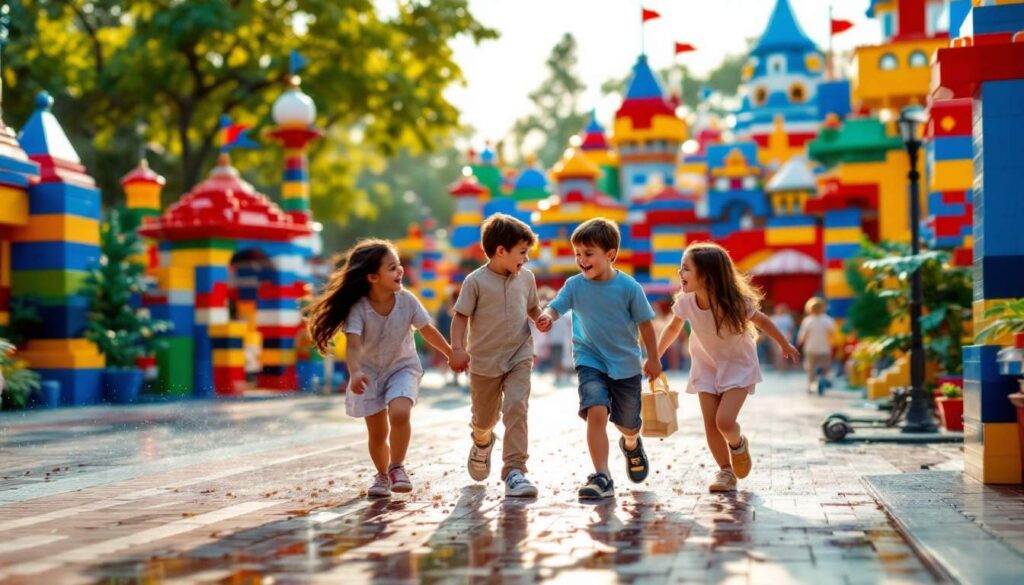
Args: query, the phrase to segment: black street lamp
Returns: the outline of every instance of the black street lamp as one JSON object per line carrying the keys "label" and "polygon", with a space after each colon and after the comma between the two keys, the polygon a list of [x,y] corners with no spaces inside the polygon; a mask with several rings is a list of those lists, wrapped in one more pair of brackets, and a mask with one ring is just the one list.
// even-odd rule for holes
{"label": "black street lamp", "polygon": [[[911,370],[911,386],[910,403],[906,421],[902,428],[902,433],[934,433],[938,430],[928,405],[928,398],[924,389],[925,353],[923,345],[920,321],[922,309],[923,294],[921,283],[920,269],[915,269],[911,276],[910,296],[911,346],[910,352]],[[919,107],[909,107],[903,109],[898,120],[898,126],[908,154],[910,166],[908,174],[909,183],[908,188],[910,203],[911,243],[911,252],[915,257],[920,253],[919,236],[920,212],[920,175],[917,170],[918,156],[922,142],[918,135],[919,129],[925,121],[924,110]]]}

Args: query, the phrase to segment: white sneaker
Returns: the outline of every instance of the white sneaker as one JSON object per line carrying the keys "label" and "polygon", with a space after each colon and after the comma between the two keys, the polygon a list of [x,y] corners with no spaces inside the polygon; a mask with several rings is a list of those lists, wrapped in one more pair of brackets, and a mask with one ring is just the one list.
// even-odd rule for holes
{"label": "white sneaker", "polygon": [[391,491],[391,483],[387,475],[380,473],[378,473],[374,476],[372,485],[367,489],[367,496],[373,498],[386,497],[390,495]]}
{"label": "white sneaker", "polygon": [[512,469],[508,474],[505,480],[505,497],[537,497],[538,493],[537,489],[523,474],[520,470]]}
{"label": "white sneaker", "polygon": [[736,490],[737,482],[736,476],[732,469],[727,468],[718,470],[715,478],[709,486],[710,493],[718,493],[731,492]]}
{"label": "white sneaker", "polygon": [[483,447],[479,446],[473,440],[467,463],[467,468],[470,476],[473,480],[480,481],[486,479],[489,475],[491,467],[491,454],[496,441],[496,434],[492,432],[489,444]]}

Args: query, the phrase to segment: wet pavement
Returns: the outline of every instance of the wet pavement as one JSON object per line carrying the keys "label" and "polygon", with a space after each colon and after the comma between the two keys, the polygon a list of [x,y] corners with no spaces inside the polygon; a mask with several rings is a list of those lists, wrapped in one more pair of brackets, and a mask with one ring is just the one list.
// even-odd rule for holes
{"label": "wet pavement", "polygon": [[611,454],[618,497],[599,503],[579,502],[574,493],[589,471],[584,424],[576,415],[575,387],[555,388],[545,376],[536,376],[530,413],[531,445],[530,476],[541,490],[537,500],[505,500],[497,476],[475,485],[464,471],[469,444],[468,398],[459,390],[438,391],[439,377],[428,377],[413,418],[413,440],[408,459],[414,493],[374,502],[363,497],[371,475],[362,422],[345,416],[341,398],[313,397],[234,402],[197,402],[0,415],[0,583],[520,583],[540,581],[559,583],[824,583],[933,582],[942,576],[919,560],[861,480],[866,475],[895,475],[924,468],[956,469],[962,454],[958,445],[829,445],[819,441],[821,418],[853,401],[850,394],[835,391],[823,398],[805,394],[798,375],[769,375],[739,417],[750,440],[755,469],[734,495],[712,495],[706,489],[715,469],[705,446],[696,397],[680,396],[680,431],[668,439],[646,441],[653,471],[645,484],[629,484],[620,452]]}

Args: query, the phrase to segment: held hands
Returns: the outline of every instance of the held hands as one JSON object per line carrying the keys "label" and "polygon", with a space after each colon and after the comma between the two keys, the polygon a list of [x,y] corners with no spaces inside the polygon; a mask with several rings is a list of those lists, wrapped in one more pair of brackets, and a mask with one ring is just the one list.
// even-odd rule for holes
{"label": "held hands", "polygon": [[453,349],[451,358],[449,360],[449,366],[452,371],[458,373],[464,372],[468,367],[470,359],[468,353],[463,349]]}
{"label": "held hands", "polygon": [[784,345],[780,345],[784,360],[785,359],[789,359],[794,363],[799,363],[800,355],[800,351],[791,343],[788,342]]}
{"label": "held hands", "polygon": [[551,328],[553,321],[550,315],[546,313],[544,313],[537,319],[535,323],[539,331],[544,333],[548,332]]}
{"label": "held hands", "polygon": [[650,380],[657,380],[663,373],[660,361],[657,357],[648,357],[645,361],[643,369],[645,376]]}
{"label": "held hands", "polygon": [[358,395],[363,394],[370,381],[369,377],[365,374],[358,372],[354,372],[349,382],[349,390]]}

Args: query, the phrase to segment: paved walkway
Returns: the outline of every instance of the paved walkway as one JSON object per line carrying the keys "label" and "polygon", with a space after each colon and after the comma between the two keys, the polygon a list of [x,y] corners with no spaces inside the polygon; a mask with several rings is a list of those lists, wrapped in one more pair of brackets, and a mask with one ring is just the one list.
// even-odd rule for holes
{"label": "paved walkway", "polygon": [[840,392],[818,399],[802,392],[798,376],[769,376],[741,415],[756,465],[736,495],[711,495],[705,490],[715,468],[704,444],[695,397],[681,397],[681,430],[669,439],[647,442],[654,469],[645,485],[628,484],[619,452],[612,455],[618,498],[597,504],[579,502],[574,492],[588,471],[583,423],[575,416],[575,388],[555,388],[538,375],[530,415],[532,444],[531,475],[542,491],[537,501],[505,501],[497,478],[473,485],[464,471],[468,442],[468,401],[461,392],[426,389],[414,415],[414,443],[408,460],[416,490],[408,496],[372,502],[362,496],[370,471],[362,423],[344,416],[341,399],[321,397],[222,403],[181,403],[124,408],[94,408],[0,416],[0,583],[255,583],[268,576],[278,583],[533,582],[602,582],[817,583],[933,582],[936,577],[918,559],[860,481],[863,475],[892,475],[925,467],[956,468],[959,446],[828,445],[819,441],[821,418],[851,401]]}

